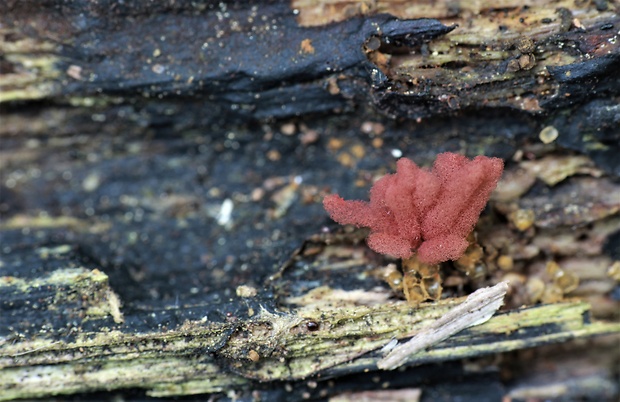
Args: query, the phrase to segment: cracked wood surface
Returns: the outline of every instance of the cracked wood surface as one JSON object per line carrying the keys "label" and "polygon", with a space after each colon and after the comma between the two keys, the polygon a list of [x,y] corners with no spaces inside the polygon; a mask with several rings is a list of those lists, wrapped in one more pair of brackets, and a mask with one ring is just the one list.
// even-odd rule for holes
{"label": "cracked wood surface", "polygon": [[[606,339],[571,343],[568,339],[617,332],[620,229],[620,132],[617,128],[619,85],[617,2],[505,2],[453,8],[442,2],[419,2],[410,7],[396,1],[355,4],[348,2],[232,2],[179,3],[49,2],[10,1],[0,4],[0,343],[3,386],[25,397],[114,389],[131,399],[137,387],[162,396],[215,392],[223,400],[254,394],[281,401],[323,398],[382,384],[396,389],[424,383],[422,398],[462,392],[468,385],[496,400],[508,395],[543,395],[529,375],[552,360],[563,368],[549,375],[571,398],[585,394],[612,401],[618,394],[613,369],[620,358]],[[338,192],[346,198],[365,199],[373,180],[393,170],[396,156],[404,155],[426,166],[442,151],[502,157],[507,170],[475,232],[484,257],[442,266],[444,301],[412,311],[386,283],[386,267],[397,262],[372,254],[361,241],[363,234],[333,225],[319,203],[326,194]],[[411,365],[444,361],[390,374],[374,371],[381,347],[394,337],[404,338],[474,290],[505,280],[511,283],[505,312],[479,328],[472,328],[419,355]],[[464,362],[463,358],[511,350],[492,364]],[[320,7],[329,8],[336,21],[311,20]],[[498,367],[515,378],[511,385],[500,377]],[[571,371],[571,367],[589,367],[592,375]],[[523,349],[538,344],[534,356]],[[539,345],[557,343],[556,350]]]}
{"label": "cracked wood surface", "polygon": [[[77,330],[69,336],[55,338],[52,330],[27,339],[4,339],[0,349],[0,381],[1,399],[6,400],[129,388],[144,388],[153,396],[165,396],[220,392],[234,387],[251,385],[251,381],[271,382],[300,380],[323,373],[329,376],[339,372],[361,372],[376,365],[383,355],[380,349],[392,340],[411,336],[427,327],[463,300],[452,299],[412,308],[403,302],[390,302],[366,306],[342,303],[336,306],[311,306],[286,313],[261,310],[249,319],[216,324],[205,319],[184,322],[182,326],[166,331],[134,333],[102,326],[96,332]],[[408,359],[408,365],[452,360],[514,350],[581,337],[620,332],[620,324],[587,323],[588,305],[580,302],[566,302],[499,313],[486,323],[470,328],[427,350],[417,353]],[[101,272],[82,269],[80,277],[70,275],[45,281],[32,287],[46,286],[61,288],[68,285],[78,297],[92,293],[92,285],[107,290],[107,279]],[[30,289],[19,284],[4,284],[2,294],[12,290],[11,299],[28,298]],[[89,303],[90,311],[97,302],[101,311],[110,311],[110,299],[104,296]],[[59,302],[51,308],[70,309],[71,304]],[[316,330],[306,324],[311,321],[317,325]],[[96,319],[93,313],[84,319]]]}

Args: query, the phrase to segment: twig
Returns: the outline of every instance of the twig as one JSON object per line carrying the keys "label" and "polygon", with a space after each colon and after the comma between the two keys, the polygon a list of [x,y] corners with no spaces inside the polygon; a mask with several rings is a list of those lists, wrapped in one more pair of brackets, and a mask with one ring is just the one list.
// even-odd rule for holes
{"label": "twig", "polygon": [[451,310],[428,327],[420,332],[409,341],[396,347],[385,357],[376,364],[379,368],[385,370],[391,370],[402,366],[410,356],[420,351],[444,340],[466,328],[484,323],[491,318],[503,303],[504,297],[508,289],[508,282],[501,282],[494,286],[480,289],[469,295],[464,302]]}

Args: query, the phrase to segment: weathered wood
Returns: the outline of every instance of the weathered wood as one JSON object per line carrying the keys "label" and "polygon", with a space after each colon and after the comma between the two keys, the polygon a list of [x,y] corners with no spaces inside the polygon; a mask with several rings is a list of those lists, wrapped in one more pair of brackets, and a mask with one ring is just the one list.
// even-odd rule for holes
{"label": "weathered wood", "polygon": [[[466,382],[491,400],[519,393],[506,382],[506,372],[518,383],[525,376],[511,368],[530,362],[525,351],[492,363],[496,377],[476,377],[461,359],[552,342],[577,352],[558,362],[558,373],[588,355],[606,357],[586,361],[593,378],[577,372],[563,397],[577,399],[593,383],[605,385],[599,399],[617,400],[612,371],[620,358],[608,343],[595,341],[587,351],[568,339],[617,332],[620,255],[620,131],[617,124],[620,75],[617,4],[612,2],[480,1],[455,8],[452,2],[305,2],[100,2],[0,1],[0,344],[2,384],[23,397],[117,389],[130,399],[131,389],[141,387],[154,396],[236,391],[250,399],[253,390],[270,400],[323,398],[358,390],[389,388],[422,387],[422,398],[440,400],[440,391]],[[391,170],[400,153],[426,165],[441,151],[498,156],[507,161],[505,176],[475,231],[483,259],[443,264],[444,301],[415,310],[403,305],[385,283],[386,265],[395,261],[371,253],[363,244],[363,234],[334,226],[320,205],[323,196],[335,191],[347,198],[364,198],[373,180]],[[393,336],[405,337],[450,306],[475,289],[510,279],[506,313],[414,358],[411,365],[442,361],[443,365],[390,373],[375,370],[379,347]]]}
{"label": "weathered wood", "polygon": [[[383,355],[379,349],[395,339],[411,336],[443,315],[461,301],[453,299],[411,308],[404,302],[392,302],[366,306],[342,303],[328,309],[309,306],[290,313],[273,313],[263,309],[254,313],[250,319],[224,323],[209,322],[208,318],[186,322],[180,327],[164,332],[130,333],[102,326],[95,332],[77,330],[60,338],[55,336],[59,330],[24,339],[3,339],[0,351],[0,400],[6,400],[129,388],[144,388],[152,396],[164,396],[219,392],[236,387],[251,385],[252,381],[292,381],[321,375],[333,376],[340,372],[360,373],[376,364]],[[585,303],[569,302],[516,310],[497,315],[486,323],[469,329],[428,350],[416,354],[407,362],[414,365],[473,357],[531,347],[576,338],[620,332],[620,324],[593,323],[585,320],[589,307]],[[86,310],[84,320],[102,320],[101,315],[107,311],[117,321],[119,306],[110,295],[106,277],[100,271],[75,268],[68,272],[53,272],[47,277],[25,284],[18,280],[2,282],[2,295],[16,301],[26,301],[22,310],[27,313],[41,287],[61,295],[71,294],[84,304],[72,308],[72,300],[55,300],[48,311],[64,309],[65,313]],[[93,294],[93,285],[99,290]]]}
{"label": "weathered wood", "polygon": [[[58,2],[6,2],[1,5],[3,72],[0,76],[0,101],[47,99],[81,108],[83,118],[95,114],[121,129],[127,124],[137,131],[152,126],[169,131],[259,119],[267,119],[356,110],[370,102],[389,115],[414,119],[451,115],[463,110],[477,119],[477,129],[509,141],[519,135],[519,125],[542,127],[553,125],[563,134],[558,139],[559,145],[591,155],[604,170],[619,175],[617,115],[620,52],[617,28],[620,20],[612,5],[567,0],[559,2],[480,2],[455,8],[448,2],[422,3],[410,6],[398,1],[380,2],[374,7],[357,9],[347,2],[296,2],[297,14],[285,3],[258,2],[254,4],[214,2],[170,6],[161,1],[148,6],[75,1],[70,8]],[[503,129],[495,129],[493,121],[500,115]],[[339,22],[317,28],[313,26],[334,20]],[[74,115],[62,125],[76,125]],[[132,106],[119,111],[118,104]],[[407,20],[432,17],[438,20]],[[320,13],[326,6],[331,13]]]}

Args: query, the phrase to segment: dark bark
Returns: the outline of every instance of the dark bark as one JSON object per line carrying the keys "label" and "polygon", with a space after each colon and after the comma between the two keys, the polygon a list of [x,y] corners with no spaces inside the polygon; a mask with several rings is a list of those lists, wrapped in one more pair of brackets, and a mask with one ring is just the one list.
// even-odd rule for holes
{"label": "dark bark", "polygon": [[[327,326],[345,322],[364,327],[363,311],[382,312],[388,298],[397,298],[381,278],[382,267],[391,261],[368,251],[360,233],[339,229],[328,219],[319,202],[331,190],[349,198],[364,198],[374,177],[390,171],[399,152],[423,165],[443,151],[500,156],[508,162],[504,179],[477,229],[478,242],[485,248],[485,259],[468,269],[444,263],[444,302],[505,278],[514,281],[506,309],[543,303],[533,312],[563,306],[571,318],[566,323],[536,322],[528,331],[486,335],[468,331],[442,345],[443,349],[474,342],[491,346],[470,353],[469,357],[560,341],[572,349],[576,360],[563,360],[551,350],[543,359],[593,367],[593,378],[581,374],[565,397],[579,397],[591,379],[601,386],[600,401],[619,395],[612,368],[619,359],[608,341],[594,342],[589,350],[566,341],[571,338],[619,331],[613,324],[598,321],[618,318],[618,241],[620,230],[620,129],[620,52],[617,38],[620,21],[612,3],[539,3],[502,9],[478,2],[480,9],[454,8],[437,1],[432,16],[422,2],[407,8],[397,1],[351,11],[347,5],[313,15],[312,4],[275,2],[169,2],[12,1],[0,3],[0,350],[3,376],[14,370],[57,368],[74,374],[89,373],[92,383],[72,383],[36,396],[106,389],[105,364],[140,374],[149,364],[179,368],[183,380],[165,370],[119,380],[117,389],[143,388],[162,396],[236,389],[247,399],[255,389],[268,399],[322,398],[348,391],[404,387],[410,374],[423,389],[423,400],[451,391],[478,401],[480,385],[492,381],[485,391],[490,401],[533,384],[521,366],[531,358],[524,353],[504,354],[502,362],[480,363],[486,374],[474,373],[457,352],[451,362],[397,373],[377,373],[375,352],[330,366],[303,354],[287,357],[286,351],[320,338],[334,351]],[[565,289],[545,266],[556,261],[565,276],[579,278],[580,286],[566,294],[592,304],[552,304],[563,299]],[[378,339],[358,328],[343,335],[341,341],[351,347]],[[292,330],[270,342],[259,329],[286,321]],[[281,357],[289,367],[305,367],[317,387],[282,369]],[[558,138],[544,145],[538,135],[546,127],[556,128]],[[330,310],[331,296],[355,299]],[[197,386],[207,377],[214,381],[212,389]],[[560,369],[549,383],[564,384]],[[256,365],[248,355],[252,349],[262,357]],[[422,357],[416,364],[447,360]],[[524,341],[502,349],[500,341]],[[0,383],[3,387],[28,387],[21,383]],[[308,321],[319,326],[316,334],[309,332]],[[320,317],[310,305],[331,313]],[[534,284],[549,291],[538,296]]]}

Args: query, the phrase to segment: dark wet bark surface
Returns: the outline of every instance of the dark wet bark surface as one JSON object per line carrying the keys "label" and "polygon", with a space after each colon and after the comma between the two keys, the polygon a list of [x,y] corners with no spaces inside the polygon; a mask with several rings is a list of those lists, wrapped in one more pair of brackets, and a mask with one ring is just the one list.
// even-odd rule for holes
{"label": "dark wet bark surface", "polygon": [[[251,378],[244,369],[233,367],[240,349],[218,354],[239,328],[251,328],[258,312],[295,314],[300,304],[289,301],[322,286],[349,291],[379,289],[393,299],[388,286],[377,275],[366,274],[390,262],[368,251],[360,237],[337,228],[321,207],[322,196],[334,191],[346,198],[365,199],[373,178],[392,171],[398,154],[428,166],[438,153],[448,151],[502,157],[507,163],[509,191],[491,202],[478,229],[483,247],[515,258],[515,272],[526,278],[551,259],[581,277],[580,296],[590,302],[597,317],[617,320],[618,284],[605,270],[618,260],[620,148],[620,51],[616,40],[620,20],[611,8],[588,6],[582,26],[558,11],[556,21],[531,25],[531,44],[517,41],[520,37],[481,38],[459,18],[410,20],[383,13],[360,14],[323,26],[303,26],[288,2],[178,4],[161,1],[123,5],[113,2],[9,1],[0,6],[0,144],[0,278],[0,345],[45,341],[72,343],[111,330],[125,335],[182,333],[185,325],[193,331],[206,322],[218,331],[205,345],[180,350],[188,356],[207,355],[223,368]],[[250,381],[226,386],[251,399],[251,390],[260,390],[269,398],[325,398],[346,391],[424,385],[423,400],[440,400],[442,392],[479,400],[479,384],[492,383],[483,393],[491,400],[506,394],[507,384],[496,367],[483,374],[468,372],[459,360],[395,373],[358,374],[363,366],[315,373],[318,387],[293,377],[286,390],[281,376],[268,385]],[[446,285],[447,299],[499,280],[504,273],[489,260],[481,277],[466,276],[447,263],[444,278],[459,278],[459,285]],[[432,46],[450,42],[455,50],[467,45],[467,57],[455,56],[457,50],[445,51],[446,60],[439,62]],[[532,211],[532,228],[518,231],[514,211]],[[542,144],[538,133],[551,125],[560,134],[549,144]],[[540,160],[544,170],[564,177],[551,184],[535,169]],[[516,290],[508,307],[535,304]],[[119,322],[110,291],[119,297],[124,322]],[[454,45],[450,37],[470,34],[469,43]],[[601,364],[601,385],[614,380]],[[127,399],[147,398],[139,391],[127,391]],[[333,258],[344,260],[349,268],[333,268]],[[243,286],[257,290],[256,296],[247,297]],[[500,12],[480,10],[501,20]],[[285,265],[282,276],[269,281]],[[331,386],[320,375],[333,378]]]}

